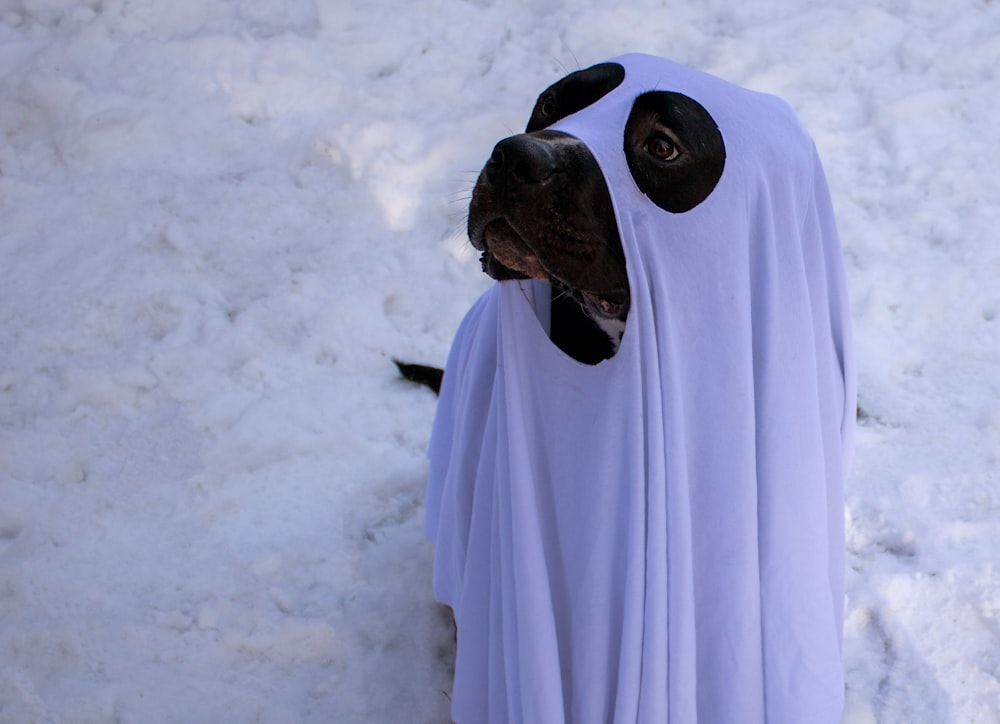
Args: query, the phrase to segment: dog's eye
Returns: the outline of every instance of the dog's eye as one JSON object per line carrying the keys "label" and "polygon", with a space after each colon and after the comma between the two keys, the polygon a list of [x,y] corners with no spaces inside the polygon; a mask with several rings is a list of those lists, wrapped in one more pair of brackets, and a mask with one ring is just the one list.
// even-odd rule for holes
{"label": "dog's eye", "polygon": [[625,70],[619,63],[603,63],[570,74],[552,85],[540,94],[536,101],[526,128],[527,133],[541,130],[550,126],[554,123],[589,106],[609,93],[624,81]]}
{"label": "dog's eye", "polygon": [[658,159],[664,161],[670,161],[674,160],[680,155],[680,151],[671,139],[662,135],[654,135],[647,140],[645,147],[648,153]]}
{"label": "dog's eye", "polygon": [[539,112],[542,118],[548,118],[556,112],[556,102],[554,94],[550,93],[546,93],[541,100],[539,107]]}

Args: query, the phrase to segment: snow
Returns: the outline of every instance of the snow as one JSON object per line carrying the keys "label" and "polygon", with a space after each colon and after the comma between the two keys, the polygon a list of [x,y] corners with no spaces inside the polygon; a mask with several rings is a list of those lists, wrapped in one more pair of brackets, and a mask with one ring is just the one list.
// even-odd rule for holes
{"label": "snow", "polygon": [[845,247],[859,354],[861,426],[847,500],[849,563],[845,663],[849,688],[848,722],[1000,722],[1000,204],[1000,79],[1000,4],[987,0],[846,0],[835,5],[767,0],[727,2],[512,0],[366,0],[0,0],[0,718],[0,722],[438,722],[447,720],[452,630],[430,591],[431,546],[422,537],[425,458],[435,397],[398,380],[391,357],[442,364],[460,317],[488,283],[463,235],[465,207],[474,178],[496,140],[522,128],[537,92],[566,72],[632,50],[659,54],[788,99],[813,134],[826,165]]}

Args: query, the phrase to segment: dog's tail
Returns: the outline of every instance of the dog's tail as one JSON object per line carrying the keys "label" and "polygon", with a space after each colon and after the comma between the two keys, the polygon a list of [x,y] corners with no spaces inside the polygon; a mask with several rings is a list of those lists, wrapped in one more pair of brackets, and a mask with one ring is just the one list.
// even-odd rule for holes
{"label": "dog's tail", "polygon": [[427,387],[439,395],[444,371],[440,368],[418,364],[406,363],[396,359],[393,359],[402,377],[407,380]]}

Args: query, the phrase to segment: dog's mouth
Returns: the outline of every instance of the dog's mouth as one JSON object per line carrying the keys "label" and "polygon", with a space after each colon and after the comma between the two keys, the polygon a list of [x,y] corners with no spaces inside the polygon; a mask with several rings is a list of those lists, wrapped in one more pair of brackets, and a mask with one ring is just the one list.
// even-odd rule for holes
{"label": "dog's mouth", "polygon": [[473,238],[473,246],[482,251],[481,260],[483,271],[494,279],[501,280],[530,278],[549,280],[550,276],[535,253],[505,218],[497,218],[487,223],[478,238]]}
{"label": "dog's mouth", "polygon": [[630,299],[629,291],[625,289],[599,294],[588,292],[581,292],[582,303],[597,316],[607,319],[613,319],[624,320],[628,311]]}
{"label": "dog's mouth", "polygon": [[482,252],[480,259],[483,271],[489,276],[499,281],[532,278],[550,282],[559,293],[572,298],[589,310],[594,318],[623,320],[629,308],[629,289],[595,292],[576,289],[546,270],[537,255],[524,239],[505,218],[499,217],[491,220],[484,225],[481,232],[472,238],[472,245]]}

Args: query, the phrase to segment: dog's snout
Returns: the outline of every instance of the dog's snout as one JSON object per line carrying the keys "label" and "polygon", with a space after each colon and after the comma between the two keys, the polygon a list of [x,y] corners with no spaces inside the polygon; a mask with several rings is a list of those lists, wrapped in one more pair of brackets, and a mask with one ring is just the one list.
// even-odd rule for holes
{"label": "dog's snout", "polygon": [[552,175],[556,167],[555,156],[549,144],[544,141],[525,134],[507,138],[497,144],[486,166],[486,173],[492,183],[506,181],[521,184],[534,184],[543,182]]}

